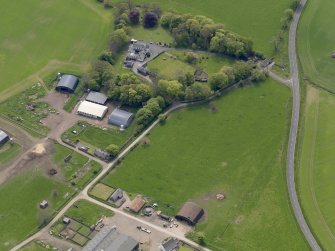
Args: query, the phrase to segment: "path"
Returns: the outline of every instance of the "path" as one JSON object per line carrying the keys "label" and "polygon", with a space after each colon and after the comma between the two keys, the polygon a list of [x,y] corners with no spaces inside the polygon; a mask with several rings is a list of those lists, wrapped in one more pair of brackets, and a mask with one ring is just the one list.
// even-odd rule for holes
{"label": "path", "polygon": [[292,79],[292,91],[293,99],[292,118],[289,139],[287,158],[287,182],[289,195],[291,203],[295,216],[300,228],[313,251],[317,251],[321,250],[320,246],[319,246],[307,224],[302,212],[299,202],[296,190],[294,165],[295,163],[295,150],[297,139],[299,121],[300,107],[300,92],[299,73],[297,60],[296,43],[296,37],[298,24],[303,10],[307,0],[302,0],[300,5],[295,12],[293,20],[291,24],[289,35],[289,51],[290,67]]}
{"label": "path", "polygon": [[281,83],[289,87],[292,87],[292,79],[285,79],[273,72],[272,73],[272,68],[275,63],[274,62],[268,66],[265,70],[268,75],[272,78]]}

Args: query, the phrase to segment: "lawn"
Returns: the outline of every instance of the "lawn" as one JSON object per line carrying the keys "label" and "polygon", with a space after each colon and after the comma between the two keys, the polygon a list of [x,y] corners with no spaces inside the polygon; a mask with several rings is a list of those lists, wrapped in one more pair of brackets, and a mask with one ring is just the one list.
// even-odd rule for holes
{"label": "lawn", "polygon": [[5,1],[2,5],[0,12],[0,21],[1,25],[0,30],[0,94],[1,98],[8,97],[17,92],[38,81],[39,77],[58,68],[63,66],[83,68],[106,47],[112,25],[110,12],[103,9],[103,7],[90,0],[27,0],[19,4],[12,1]]}
{"label": "lawn", "polygon": [[115,189],[111,187],[101,183],[99,183],[94,186],[94,188],[88,193],[91,195],[95,197],[106,201],[107,200],[108,200],[111,195],[112,195],[115,190]]}
{"label": "lawn", "polygon": [[152,71],[156,72],[161,77],[165,79],[173,80],[188,73],[194,74],[196,67],[203,70],[210,75],[219,72],[223,66],[228,66],[233,64],[233,60],[227,57],[222,57],[222,56],[197,52],[196,54],[198,59],[196,64],[190,64],[185,61],[187,51],[181,51],[171,50],[167,52],[162,54],[158,57],[152,61],[148,63],[148,68]]}
{"label": "lawn", "polygon": [[[57,181],[49,179],[38,172],[34,170],[15,177],[0,186],[0,219],[0,250],[8,250],[16,244],[24,239],[29,235],[38,230],[38,228],[44,221],[48,219],[58,210],[62,207],[64,203],[74,191],[71,187]],[[39,203],[44,199],[48,200],[50,205],[47,209],[43,210],[39,208]]]}
{"label": "lawn", "polygon": [[7,142],[6,144],[0,147],[0,169],[15,158],[19,153],[21,151],[21,147],[19,144],[15,143]]}
{"label": "lawn", "polygon": [[[150,200],[159,204],[162,211],[174,216],[184,202],[191,200],[202,206],[207,214],[207,220],[197,226],[196,230],[205,233],[207,244],[213,250],[309,250],[296,224],[287,196],[285,174],[285,148],[287,140],[291,104],[289,89],[270,80],[264,83],[234,90],[214,102],[217,112],[212,112],[209,105],[187,109],[174,113],[165,124],[154,129],[150,135],[150,145],[138,147],[126,157],[117,169],[104,178],[103,182],[114,187],[120,187],[131,193],[138,193],[148,196]],[[216,193],[224,193],[226,197],[225,201],[217,201],[215,197]]]}
{"label": "lawn", "polygon": [[[255,49],[264,53],[268,56],[271,56],[273,51],[271,43],[272,37],[280,30],[280,20],[283,16],[284,9],[288,9],[292,0],[252,0],[210,0],[206,1],[202,0],[158,0],[156,1],[165,10],[173,9],[179,12],[189,13],[197,15],[204,15],[216,20],[214,21],[224,23],[227,29],[231,30],[251,39],[254,43]],[[135,2],[141,3],[144,2],[152,2],[152,0],[136,0]]]}
{"label": "lawn", "polygon": [[[55,151],[53,156],[55,164],[57,164],[61,169],[64,176],[67,181],[73,179],[73,175],[88,162],[88,158],[78,153],[71,149],[59,144],[55,144],[54,147]],[[67,162],[65,162],[65,158],[69,156],[71,156],[71,159]]]}
{"label": "lawn", "polygon": [[304,118],[302,122],[303,128],[300,140],[301,149],[299,158],[300,162],[298,175],[299,179],[298,187],[302,207],[312,229],[324,250],[335,250],[335,222],[334,215],[335,211],[333,202],[335,191],[334,177],[335,173],[334,167],[335,163],[334,146],[335,131],[334,127],[335,105],[335,96],[312,87],[308,87],[306,104]]}
{"label": "lawn", "polygon": [[308,1],[307,7],[300,23],[298,37],[298,50],[304,77],[308,78],[313,83],[329,90],[335,93],[335,73],[334,75],[335,59],[330,57],[335,51],[334,43],[335,39],[335,33],[331,32],[333,29],[333,20],[332,16],[335,5],[335,1],[331,0],[324,0],[320,1]]}
{"label": "lawn", "polygon": [[154,28],[148,29],[144,29],[143,26],[135,26],[137,27],[133,27],[131,35],[134,39],[147,41],[150,42],[154,42],[171,43],[173,42],[173,38],[172,37],[168,31],[160,27],[161,26]]}
{"label": "lawn", "polygon": [[113,212],[102,207],[92,203],[85,200],[81,200],[77,202],[66,211],[65,215],[87,226],[90,226],[94,224],[100,219],[104,216],[109,217],[113,215]]}
{"label": "lawn", "polygon": [[[132,125],[125,130],[121,132],[119,128],[113,127],[100,128],[89,124],[88,123],[80,122],[72,127],[66,132],[62,136],[63,139],[67,138],[74,142],[78,139],[82,145],[83,144],[90,147],[90,151],[94,151],[97,148],[104,149],[111,144],[117,145],[121,148],[134,134],[136,128],[135,121],[133,121]],[[77,134],[72,133],[74,130],[77,131]]]}
{"label": "lawn", "polygon": [[[20,251],[41,251],[52,250],[52,246],[48,244],[49,248],[47,248],[41,245],[36,243],[37,242],[31,242],[31,243],[24,247],[25,248],[20,249]],[[44,245],[46,245],[45,243]]]}

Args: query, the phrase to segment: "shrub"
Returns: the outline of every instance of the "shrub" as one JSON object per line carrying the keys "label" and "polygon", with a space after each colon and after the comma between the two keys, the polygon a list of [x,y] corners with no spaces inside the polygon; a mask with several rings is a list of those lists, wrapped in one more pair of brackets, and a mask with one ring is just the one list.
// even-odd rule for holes
{"label": "shrub", "polygon": [[152,12],[148,12],[144,14],[143,22],[143,26],[146,28],[150,28],[155,27],[158,23],[158,17],[156,13]]}

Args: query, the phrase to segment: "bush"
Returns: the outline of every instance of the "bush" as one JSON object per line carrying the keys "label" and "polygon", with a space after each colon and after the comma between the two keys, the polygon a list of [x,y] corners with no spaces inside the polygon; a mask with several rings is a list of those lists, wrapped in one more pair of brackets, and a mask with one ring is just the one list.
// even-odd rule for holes
{"label": "bush", "polygon": [[129,13],[128,17],[130,22],[134,25],[135,25],[139,24],[140,16],[140,12],[139,10],[135,8],[136,9],[132,9]]}
{"label": "bush", "polygon": [[109,63],[112,65],[114,65],[115,62],[114,61],[113,56],[111,51],[105,50],[107,51],[102,52],[99,57],[99,60],[108,62]]}
{"label": "bush", "polygon": [[210,79],[209,82],[212,90],[216,91],[221,89],[227,85],[228,85],[229,81],[228,76],[224,73],[216,73],[218,74],[214,74]]}
{"label": "bush", "polygon": [[155,27],[158,23],[158,17],[156,13],[152,12],[148,12],[144,14],[143,22],[143,26],[146,28],[150,28]]}
{"label": "bush", "polygon": [[118,146],[114,144],[109,145],[106,149],[106,150],[112,157],[116,157],[119,152],[119,150],[120,150]]}
{"label": "bush", "polygon": [[204,99],[210,96],[211,92],[211,91],[210,87],[206,84],[202,83],[194,83],[194,84],[186,88],[185,95],[185,99],[189,101],[203,100]]}

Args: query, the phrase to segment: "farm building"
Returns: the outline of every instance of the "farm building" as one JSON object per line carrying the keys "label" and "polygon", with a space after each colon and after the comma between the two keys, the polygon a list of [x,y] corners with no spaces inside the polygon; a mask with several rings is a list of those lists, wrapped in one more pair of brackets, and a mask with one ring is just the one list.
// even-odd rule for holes
{"label": "farm building", "polygon": [[162,243],[159,248],[160,248],[160,251],[173,251],[178,250],[178,248],[179,240],[175,238],[171,238],[167,240]]}
{"label": "farm building", "polygon": [[79,80],[79,78],[73,75],[62,75],[56,87],[56,90],[61,92],[65,92],[72,93],[74,92],[78,84]]}
{"label": "farm building", "polygon": [[208,74],[205,72],[200,70],[196,70],[194,74],[194,77],[195,81],[202,82],[208,82]]}
{"label": "farm building", "polygon": [[188,224],[193,225],[197,224],[197,223],[204,214],[204,210],[196,204],[192,202],[186,202],[175,217],[177,219],[182,221],[186,221]]}
{"label": "farm building", "polygon": [[110,200],[114,202],[118,201],[118,200],[123,198],[123,191],[119,188],[110,196]]}
{"label": "farm building", "polygon": [[116,108],[111,114],[109,118],[109,124],[115,125],[121,127],[127,128],[131,123],[134,117],[133,113],[128,112],[120,109]]}
{"label": "farm building", "polygon": [[85,251],[102,251],[100,250],[109,251],[137,251],[139,248],[139,244],[136,240],[129,236],[118,232],[116,227],[106,226],[90,241],[88,243],[82,250]]}
{"label": "farm building", "polygon": [[0,146],[6,143],[9,139],[9,137],[4,131],[0,130]]}
{"label": "farm building", "polygon": [[112,156],[108,153],[107,152],[100,149],[96,149],[94,152],[94,155],[99,158],[105,161],[110,161],[112,158]]}
{"label": "farm building", "polygon": [[92,91],[87,95],[86,100],[87,101],[92,102],[98,104],[104,105],[107,101],[108,98],[107,97],[105,94],[98,92]]}
{"label": "farm building", "polygon": [[131,206],[129,207],[130,211],[137,214],[142,209],[146,202],[142,196],[137,196],[132,202]]}
{"label": "farm building", "polygon": [[82,101],[78,108],[77,113],[84,116],[96,119],[103,119],[108,110],[108,107],[90,102],[86,101]]}

